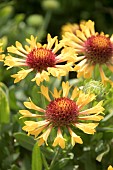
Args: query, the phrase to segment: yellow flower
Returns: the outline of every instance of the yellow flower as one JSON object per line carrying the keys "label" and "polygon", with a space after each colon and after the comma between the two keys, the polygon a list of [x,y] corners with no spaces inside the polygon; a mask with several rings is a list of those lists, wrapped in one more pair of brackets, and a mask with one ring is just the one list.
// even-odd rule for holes
{"label": "yellow flower", "polygon": [[[67,23],[61,27],[61,34],[63,35],[67,32],[71,33],[76,34],[76,30],[80,30],[80,28],[79,24],[75,23]],[[85,22],[83,19],[80,23],[84,24]]]}
{"label": "yellow flower", "polygon": [[[34,104],[31,100],[27,102],[24,102],[24,104],[27,109],[25,110],[21,110],[19,111],[22,116],[20,118],[30,117],[31,118],[37,118],[38,122],[34,120],[33,121],[29,120],[24,122],[26,124],[23,128],[27,133],[28,131],[28,135],[34,135],[38,143],[39,146],[43,144],[45,141],[46,145],[48,145],[47,141],[50,134],[53,129],[57,131],[57,135],[53,141],[53,146],[57,146],[58,145],[63,149],[65,148],[66,142],[66,138],[63,137],[63,133],[68,130],[68,136],[70,135],[71,139],[71,143],[73,147],[76,143],[82,144],[83,142],[81,138],[81,137],[76,134],[77,130],[77,128],[87,134],[94,134],[96,126],[98,126],[98,122],[104,117],[100,114],[102,114],[104,109],[102,106],[102,101],[101,101],[92,107],[88,109],[88,104],[94,100],[96,96],[93,94],[86,94],[84,93],[76,87],[72,90],[71,96],[69,97],[71,85],[70,87],[69,82],[63,82],[62,85],[62,89],[58,91],[55,87],[52,93],[51,91],[50,93],[52,96],[50,97],[48,88],[42,85],[41,88],[41,93],[48,101],[49,102],[45,109],[42,108]],[[28,110],[34,110],[42,113],[36,114]],[[86,109],[84,111],[84,105]]]}
{"label": "yellow flower", "polygon": [[5,55],[1,53],[3,52],[2,47],[3,43],[0,43],[0,61],[3,61],[5,56]]}
{"label": "yellow flower", "polygon": [[113,170],[113,167],[110,165],[107,170]]}
{"label": "yellow flower", "polygon": [[75,34],[76,34],[76,30],[80,29],[79,28],[79,25],[75,23],[67,23],[61,27],[61,34],[64,35],[66,33],[64,32],[69,32]]}
{"label": "yellow flower", "polygon": [[113,35],[110,37],[102,32],[100,34],[96,32],[95,33],[94,22],[90,20],[86,22],[80,24],[80,30],[76,30],[76,34],[75,34],[68,32],[67,31],[63,37],[63,40],[61,40],[66,46],[73,47],[78,55],[78,57],[76,57],[76,61],[77,63],[74,69],[78,73],[77,76],[78,78],[82,76],[85,78],[89,78],[91,77],[96,65],[98,65],[100,74],[103,84],[106,84],[108,81],[113,87],[113,82],[106,77],[104,73],[104,67],[108,68],[112,73],[113,71]]}
{"label": "yellow flower", "polygon": [[[73,70],[72,68],[72,64],[75,60],[75,50],[69,47],[63,48],[63,44],[58,42],[57,36],[53,38],[51,38],[50,34],[48,34],[47,39],[47,44],[42,45],[42,44],[37,42],[37,36],[35,39],[32,35],[30,39],[26,39],[26,40],[29,45],[25,45],[25,47],[23,47],[21,43],[17,41],[16,42],[16,46],[11,46],[7,48],[9,55],[5,58],[4,65],[8,66],[8,70],[9,69],[13,67],[22,67],[22,70],[18,71],[17,74],[12,75],[12,76],[15,80],[14,79],[14,83],[16,83],[20,81],[26,77],[29,73],[33,71],[35,74],[34,79],[33,77],[32,81],[36,81],[37,85],[40,85],[40,82],[47,81],[49,81],[49,78],[50,74],[55,77],[65,76],[68,72]],[[12,56],[10,53],[16,54],[19,57]],[[60,52],[61,49],[61,54]]]}

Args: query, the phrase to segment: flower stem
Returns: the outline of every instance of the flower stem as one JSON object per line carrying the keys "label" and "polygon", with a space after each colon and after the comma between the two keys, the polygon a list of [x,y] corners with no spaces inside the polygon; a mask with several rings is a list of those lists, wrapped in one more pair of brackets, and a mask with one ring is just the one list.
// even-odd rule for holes
{"label": "flower stem", "polygon": [[58,147],[56,152],[55,153],[55,154],[52,160],[49,168],[51,168],[48,170],[51,170],[56,162],[56,161],[58,158],[60,151],[60,147]]}
{"label": "flower stem", "polygon": [[49,170],[49,167],[47,162],[43,153],[42,154],[42,158],[43,164],[46,170]]}
{"label": "flower stem", "polygon": [[43,36],[44,33],[45,35],[45,31],[47,30],[52,14],[51,11],[47,11],[47,13],[46,13],[44,21],[39,31],[41,33],[38,35],[38,39],[40,39],[41,40]]}

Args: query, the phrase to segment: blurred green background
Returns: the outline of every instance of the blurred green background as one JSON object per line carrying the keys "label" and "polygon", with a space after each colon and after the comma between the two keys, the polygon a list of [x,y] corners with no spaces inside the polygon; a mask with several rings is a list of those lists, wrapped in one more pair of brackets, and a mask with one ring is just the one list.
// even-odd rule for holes
{"label": "blurred green background", "polygon": [[[57,36],[61,39],[61,27],[68,22],[73,23],[80,23],[81,20],[91,20],[95,21],[95,25],[96,31],[100,32],[102,31],[106,33],[111,35],[113,32],[113,1],[111,0],[42,0],[0,0],[0,38],[4,43],[3,48],[6,53],[7,46],[14,45],[15,41],[19,41],[23,44],[25,43],[25,39],[30,37],[30,35],[38,36],[38,40],[43,43],[46,42],[46,37],[47,33],[51,33],[52,37]],[[22,130],[23,120],[19,120],[19,115],[18,110],[24,108],[22,103],[30,96],[37,104],[41,102],[39,101],[40,95],[39,97],[36,92],[40,89],[33,82],[29,83],[30,79],[29,77],[17,84],[13,84],[13,79],[9,76],[14,73],[16,69],[8,70],[3,66],[3,63],[0,63],[0,170],[40,170],[38,166],[33,166],[31,162],[34,162],[34,156],[32,156],[38,152],[35,151],[33,152],[34,145],[36,141],[32,137],[28,137]],[[108,114],[104,122],[100,123],[100,128],[98,129],[96,134],[92,137],[87,135],[81,134],[84,140],[84,145],[76,145],[74,148],[67,151],[62,151],[62,152],[57,165],[52,169],[57,170],[106,170],[109,164],[113,165],[113,120],[112,116],[113,106],[112,107],[113,99],[113,90],[111,89],[109,93],[105,96],[107,101],[105,104],[107,108],[106,114]],[[50,162],[56,150],[52,150],[48,146],[46,151],[46,149],[42,147],[42,150],[47,158],[48,162]],[[47,84],[52,88],[54,86],[59,86],[59,82],[55,79],[51,79],[51,82]],[[37,155],[35,157],[37,158],[34,164],[38,164],[39,158]],[[99,154],[99,161],[96,160],[96,158]],[[32,88],[32,92],[28,90]]]}

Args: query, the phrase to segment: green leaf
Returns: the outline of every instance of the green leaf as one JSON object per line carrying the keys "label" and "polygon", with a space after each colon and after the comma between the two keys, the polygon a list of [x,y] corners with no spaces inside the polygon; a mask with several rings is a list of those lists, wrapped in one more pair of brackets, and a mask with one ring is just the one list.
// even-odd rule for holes
{"label": "green leaf", "polygon": [[32,154],[32,170],[42,170],[42,161],[41,157],[40,148],[37,143],[34,145],[34,146]]}
{"label": "green leaf", "polygon": [[14,132],[14,136],[20,145],[28,150],[32,151],[33,147],[35,143],[35,141],[31,136],[27,136],[26,134],[19,132],[15,133]]}
{"label": "green leaf", "polygon": [[8,96],[6,88],[5,84],[4,87],[2,83],[2,87],[0,83],[0,123],[9,123],[10,121],[10,111],[9,107]]}
{"label": "green leaf", "polygon": [[10,108],[13,110],[19,110],[19,106],[17,105],[17,101],[15,93],[16,93],[16,89],[14,85],[10,86],[9,90],[9,94],[10,102],[9,100]]}

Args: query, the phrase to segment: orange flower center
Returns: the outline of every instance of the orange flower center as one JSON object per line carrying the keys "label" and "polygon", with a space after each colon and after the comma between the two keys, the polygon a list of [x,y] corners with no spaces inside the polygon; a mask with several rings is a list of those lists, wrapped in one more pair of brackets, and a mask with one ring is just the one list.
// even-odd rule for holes
{"label": "orange flower center", "polygon": [[42,72],[42,70],[47,70],[48,67],[54,67],[55,65],[55,54],[50,50],[42,48],[34,48],[27,56],[26,61],[27,65],[31,68],[35,69],[37,71]]}
{"label": "orange flower center", "polygon": [[65,126],[71,124],[69,123],[73,123],[77,122],[78,112],[79,114],[78,108],[75,102],[71,100],[68,98],[62,97],[64,98],[58,98],[50,102],[51,103],[47,106],[46,111],[46,116],[49,121],[55,126]]}
{"label": "orange flower center", "polygon": [[113,52],[113,45],[108,37],[101,35],[96,35],[98,36],[93,36],[89,37],[85,43],[85,55],[87,59],[88,57],[88,61],[92,63],[93,64],[103,64],[107,62],[111,59]]}

